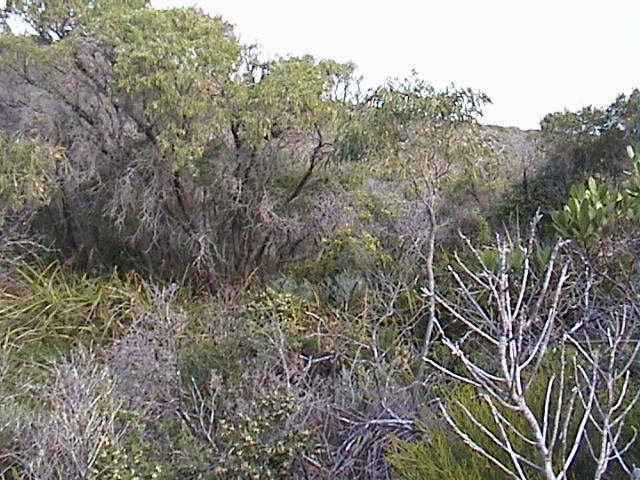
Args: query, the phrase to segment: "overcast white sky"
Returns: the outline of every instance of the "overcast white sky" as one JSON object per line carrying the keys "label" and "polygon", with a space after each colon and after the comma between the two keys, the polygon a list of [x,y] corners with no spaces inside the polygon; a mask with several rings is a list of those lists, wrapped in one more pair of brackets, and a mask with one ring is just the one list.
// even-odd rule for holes
{"label": "overcast white sky", "polygon": [[156,8],[198,5],[209,14],[220,15],[235,26],[242,43],[260,43],[263,52],[273,55],[307,55],[355,63],[367,86],[376,86],[389,77],[406,76],[415,68],[423,79],[440,88],[452,83],[486,92],[494,103],[485,109],[484,123],[535,129],[545,114],[566,109],[575,110],[587,105],[606,106],[620,93],[630,93],[634,87],[640,87],[640,0],[381,0],[377,2],[361,0],[324,0],[315,2],[300,0],[151,0]]}

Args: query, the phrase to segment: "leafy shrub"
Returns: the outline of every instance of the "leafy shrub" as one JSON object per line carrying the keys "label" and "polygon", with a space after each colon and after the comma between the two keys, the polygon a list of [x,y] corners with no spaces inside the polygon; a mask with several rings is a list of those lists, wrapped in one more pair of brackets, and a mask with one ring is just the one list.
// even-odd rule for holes
{"label": "leafy shrub", "polygon": [[280,393],[273,392],[256,400],[246,414],[240,414],[232,418],[219,420],[218,427],[220,440],[224,447],[224,452],[215,462],[213,472],[218,479],[279,479],[291,477],[294,460],[307,450],[311,432],[305,430],[299,431],[286,427],[286,421],[296,409],[297,405],[295,399]]}
{"label": "leafy shrub", "polygon": [[620,208],[619,204],[623,199],[621,194],[607,185],[602,183],[598,184],[594,178],[590,177],[586,185],[574,185],[569,190],[569,199],[563,209],[552,213],[553,225],[562,236],[576,240],[583,246],[590,245],[597,248],[600,239],[614,228]]}
{"label": "leafy shrub", "polygon": [[[163,478],[163,467],[159,460],[153,460],[153,452],[158,448],[148,441],[144,441],[129,431],[125,436],[117,439],[105,438],[101,450],[91,471],[91,476],[96,479],[113,480],[151,480]],[[134,432],[140,435],[139,429],[134,428]]]}
{"label": "leafy shrub", "polygon": [[28,226],[34,213],[41,207],[47,204],[55,194],[55,175],[56,165],[64,163],[65,159],[61,152],[48,146],[42,141],[18,135],[12,137],[0,130],[0,225],[4,230],[18,227],[21,223]]}

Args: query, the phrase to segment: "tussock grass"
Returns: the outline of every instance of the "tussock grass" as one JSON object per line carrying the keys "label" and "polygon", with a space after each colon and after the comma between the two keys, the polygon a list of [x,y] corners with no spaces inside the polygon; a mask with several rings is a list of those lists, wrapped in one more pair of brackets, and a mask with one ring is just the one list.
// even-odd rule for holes
{"label": "tussock grass", "polygon": [[142,282],[132,274],[122,280],[115,271],[106,278],[93,278],[67,271],[57,263],[52,263],[42,268],[25,263],[7,266],[4,272],[5,280],[0,287],[0,344],[3,349],[25,347],[31,345],[52,345],[59,348],[79,340],[100,343],[120,335],[135,318],[136,306],[145,301]]}

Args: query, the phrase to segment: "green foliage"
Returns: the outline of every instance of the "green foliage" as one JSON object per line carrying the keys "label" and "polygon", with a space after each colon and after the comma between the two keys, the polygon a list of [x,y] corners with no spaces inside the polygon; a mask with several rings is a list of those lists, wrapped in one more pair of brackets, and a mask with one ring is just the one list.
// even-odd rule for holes
{"label": "green foliage", "polygon": [[[471,210],[458,216],[455,223],[456,231],[455,233],[459,235],[461,234],[474,243],[479,244],[487,243],[491,241],[491,230],[487,219],[479,212]],[[452,244],[455,243],[452,239]]]}
{"label": "green foliage", "polygon": [[366,271],[375,265],[381,265],[390,260],[389,255],[382,250],[378,239],[367,231],[355,232],[351,226],[347,225],[333,231],[330,237],[323,239],[324,247],[317,260],[329,273],[333,268],[335,273],[351,271]]}
{"label": "green foliage", "polygon": [[3,345],[20,348],[33,344],[33,354],[42,354],[44,344],[57,349],[83,339],[89,342],[102,341],[120,333],[132,322],[136,314],[135,305],[142,301],[140,286],[135,277],[122,281],[115,272],[108,278],[89,278],[68,272],[54,263],[42,269],[25,264],[17,264],[8,272],[13,281],[5,281],[0,300],[0,340]]}
{"label": "green foliage", "polygon": [[213,473],[217,479],[278,479],[290,477],[294,460],[308,448],[310,431],[296,431],[285,426],[285,421],[294,412],[296,403],[294,399],[282,394],[272,393],[256,400],[252,405],[251,415],[241,414],[232,419],[221,419],[218,425],[220,440],[225,444],[225,451],[215,462]]}
{"label": "green foliage", "polygon": [[126,433],[114,441],[106,441],[102,454],[98,457],[95,470],[100,478],[133,480],[139,478],[144,480],[173,478],[196,479],[209,479],[212,454],[211,445],[196,436],[178,416],[172,413],[149,419],[133,419]]}
{"label": "green foliage", "polygon": [[637,152],[640,147],[640,143],[637,142],[635,151],[631,145],[627,145],[627,154],[632,162],[633,168],[629,175],[628,179],[622,183],[622,196],[624,201],[623,206],[624,210],[621,214],[629,221],[640,221],[640,153]]}
{"label": "green foliage", "polygon": [[298,58],[285,58],[258,65],[252,51],[241,46],[234,37],[232,28],[218,17],[212,18],[195,9],[178,9],[158,11],[150,9],[113,10],[112,14],[101,17],[100,30],[115,45],[118,58],[114,71],[118,88],[126,98],[140,102],[148,126],[164,152],[172,153],[177,166],[189,166],[201,156],[212,134],[223,135],[230,124],[237,124],[236,134],[245,142],[255,147],[270,137],[275,126],[280,130],[294,127],[303,131],[309,130],[313,125],[325,123],[335,116],[335,109],[329,97],[339,82],[349,79],[354,67],[326,60],[318,61],[309,56]]}
{"label": "green foliage", "polygon": [[605,108],[588,107],[576,112],[565,111],[547,115],[541,123],[541,132],[537,136],[541,158],[534,163],[527,162],[527,168],[520,182],[512,186],[494,210],[497,222],[526,222],[539,210],[545,213],[563,208],[572,186],[585,183],[592,176],[596,181],[618,187],[626,178],[625,170],[629,168],[624,155],[626,147],[635,144],[640,136],[640,91],[635,89],[628,95],[619,95],[612,104]]}
{"label": "green foliage", "polygon": [[148,442],[141,441],[130,432],[123,438],[116,439],[110,438],[104,438],[101,450],[91,471],[91,478],[110,480],[152,480],[164,477],[162,464],[149,457],[155,447]]}
{"label": "green foliage", "polygon": [[[416,441],[394,440],[394,447],[387,456],[399,478],[409,480],[427,478],[438,478],[456,480],[468,480],[490,478],[500,479],[511,478],[482,456],[468,448],[450,429],[434,422],[434,426],[424,427],[424,441]],[[445,395],[449,413],[458,426],[481,448],[506,465],[511,464],[508,456],[477,425],[483,425],[496,436],[500,437],[494,418],[495,414],[480,394],[470,385],[438,389]],[[525,419],[514,410],[501,408],[498,414],[508,419],[513,428],[509,433],[509,440],[514,451],[527,458],[536,459],[536,454],[531,444],[515,431],[527,432],[528,427]],[[542,372],[529,388],[526,396],[535,411],[542,415],[544,411],[545,392],[548,378]],[[569,472],[569,478],[574,479],[590,478],[595,470],[586,450],[581,450],[581,454],[575,462]],[[570,435],[574,435],[580,417],[577,413],[571,417]],[[538,472],[532,469],[525,469],[527,477],[531,479],[542,478]],[[551,412],[557,406],[552,401]],[[474,415],[475,421],[471,420],[468,414]],[[562,455],[559,450],[555,455]]]}
{"label": "green foliage", "polygon": [[263,66],[259,77],[254,73],[242,77],[243,83],[236,87],[235,94],[238,98],[231,98],[233,109],[238,114],[233,120],[242,125],[241,138],[251,145],[257,146],[273,135],[277,136],[284,131],[307,131],[327,125],[331,125],[336,119],[340,109],[339,103],[332,97],[341,84],[348,83],[353,73],[354,66],[350,64],[342,64],[328,60],[317,60],[310,56],[282,58],[270,62]]}
{"label": "green foliage", "polygon": [[[499,431],[494,418],[494,414],[487,401],[472,388],[467,386],[459,387],[446,392],[447,402],[451,407],[451,416],[461,429],[476,443],[484,450],[488,452],[506,465],[510,465],[510,460],[508,456],[502,449],[495,445],[489,437],[479,429],[477,424],[471,420],[466,413],[465,409],[475,416],[479,423],[488,427],[492,434],[499,437]],[[531,444],[516,432],[524,433],[532,439],[526,420],[517,411],[501,408],[499,413],[509,420],[509,424],[513,426],[513,430],[509,432],[509,440],[514,450],[526,458],[536,460],[537,454]],[[543,412],[543,403],[545,396],[546,378],[542,375],[531,387],[527,395],[528,399],[534,406],[535,411]],[[528,472],[527,478],[533,479],[538,478],[534,469]]]}
{"label": "green foliage", "polygon": [[63,39],[69,36],[78,29],[87,29],[92,24],[93,17],[105,11],[109,11],[115,8],[133,8],[138,9],[143,8],[149,4],[149,0],[48,0],[44,1],[30,0],[8,0],[2,9],[0,18],[4,19],[12,17],[25,23],[37,36],[40,41],[49,44]]}
{"label": "green foliage", "polygon": [[609,107],[602,109],[587,107],[578,112],[566,112],[547,115],[541,124],[543,146],[548,160],[540,176],[545,193],[553,206],[565,200],[568,187],[587,181],[588,177],[599,174],[609,181],[619,182],[623,172],[627,166],[623,155],[626,146],[635,142],[639,135],[640,103],[640,91],[634,90],[629,96],[621,95]]}
{"label": "green foliage", "polygon": [[177,365],[181,375],[182,387],[188,390],[194,383],[200,391],[206,391],[213,372],[218,372],[232,383],[236,381],[241,374],[240,368],[236,366],[239,358],[249,356],[252,352],[239,342],[231,345],[229,340],[216,342],[212,340],[205,339],[200,341],[191,343],[182,347],[178,353],[178,360]]}
{"label": "green foliage", "polygon": [[441,425],[436,424],[424,428],[423,434],[425,441],[411,441],[394,439],[392,446],[386,456],[392,466],[395,478],[403,480],[419,480],[435,478],[445,480],[483,480],[489,478],[498,480],[509,478],[494,467],[484,458],[472,452],[464,445],[460,439],[454,436]]}
{"label": "green foliage", "polygon": [[256,294],[246,303],[246,314],[255,321],[258,325],[275,324],[279,325],[290,340],[296,337],[304,329],[304,325],[301,324],[304,319],[306,312],[310,310],[310,305],[304,300],[290,293],[274,290],[276,289],[268,288]]}
{"label": "green foliage", "polygon": [[434,139],[429,135],[435,129],[440,129],[450,123],[458,124],[472,121],[480,115],[482,106],[489,101],[487,96],[468,89],[457,89],[453,87],[439,91],[421,80],[414,71],[411,76],[401,80],[390,80],[384,85],[368,93],[363,102],[353,107],[345,121],[339,129],[335,157],[339,160],[358,160],[376,158],[394,157],[409,143],[420,140],[426,135],[430,141]]}
{"label": "green foliage", "polygon": [[572,186],[569,191],[569,198],[562,210],[553,212],[551,217],[555,228],[563,236],[575,239],[583,245],[587,245],[596,239],[613,226],[616,220],[618,206],[622,200],[622,195],[605,184],[598,184],[592,176],[587,182],[586,186],[580,185]]}
{"label": "green foliage", "polygon": [[547,115],[541,123],[543,142],[549,156],[549,174],[558,175],[560,181],[567,181],[566,185],[583,182],[590,175],[600,173],[611,179],[617,179],[625,166],[620,156],[626,145],[636,141],[638,134],[640,111],[638,107],[640,100],[640,91],[634,90],[629,96],[621,95],[609,106],[603,109],[587,107],[577,112],[564,112]]}
{"label": "green foliage", "polygon": [[[66,255],[77,254],[78,264],[87,257],[112,265],[147,270],[176,280],[188,272],[213,288],[219,277],[242,280],[259,267],[287,260],[288,244],[297,244],[290,234],[289,219],[297,217],[292,202],[302,196],[319,164],[328,157],[326,139],[344,105],[338,99],[352,81],[353,65],[304,57],[261,61],[253,49],[239,44],[230,25],[195,9],[154,10],[133,2],[101,2],[87,7],[82,29],[46,47],[24,38],[3,37],[2,64],[7,76],[24,80],[46,105],[61,105],[64,122],[71,127],[58,141],[69,147],[68,170],[56,170],[56,186],[62,190],[48,207],[41,225]],[[318,138],[315,150],[302,154],[293,150],[306,135]],[[57,2],[42,7],[54,14]]]}
{"label": "green foliage", "polygon": [[16,215],[29,217],[35,210],[49,202],[55,190],[54,179],[54,171],[66,162],[62,152],[47,147],[42,141],[18,135],[13,138],[0,132],[0,227],[4,226],[5,222]]}
{"label": "green foliage", "polygon": [[633,164],[632,172],[628,172],[628,177],[619,187],[613,186],[590,177],[585,185],[574,185],[569,190],[569,198],[563,208],[552,213],[551,217],[555,230],[562,236],[575,240],[587,251],[597,251],[602,248],[603,242],[623,238],[626,230],[634,230],[640,218],[640,205],[638,194],[640,190],[640,160],[630,147],[629,153]]}
{"label": "green foliage", "polygon": [[87,0],[49,0],[45,2],[30,0],[8,0],[1,12],[6,16],[15,16],[27,24],[38,36],[44,43],[52,43],[69,35],[74,28],[82,21],[82,17],[92,8],[94,2]]}
{"label": "green foliage", "polygon": [[217,132],[229,118],[220,97],[238,60],[241,48],[233,36],[231,27],[218,18],[212,18],[195,9],[154,10],[150,9],[113,9],[101,18],[100,30],[114,45],[117,58],[114,67],[117,94],[139,106],[148,130],[144,133],[154,138],[163,153],[173,156],[175,168],[187,164],[200,156],[212,132]]}

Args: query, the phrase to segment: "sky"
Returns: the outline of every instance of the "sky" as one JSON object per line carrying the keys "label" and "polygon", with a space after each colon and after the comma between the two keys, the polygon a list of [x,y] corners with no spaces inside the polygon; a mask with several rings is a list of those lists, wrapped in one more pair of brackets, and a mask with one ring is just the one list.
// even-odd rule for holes
{"label": "sky", "polygon": [[533,129],[547,113],[566,110],[577,110],[588,105],[603,107],[613,102],[619,93],[629,94],[634,87],[640,88],[640,0],[378,0],[324,0],[315,2],[302,0],[151,0],[155,8],[198,6],[210,15],[218,15],[235,26],[235,32],[244,44],[257,43],[265,55],[305,55],[355,63],[366,87],[378,86],[390,77],[405,77],[415,68],[421,78],[440,89],[452,84],[469,88],[487,93],[494,103],[486,108],[482,123]]}

